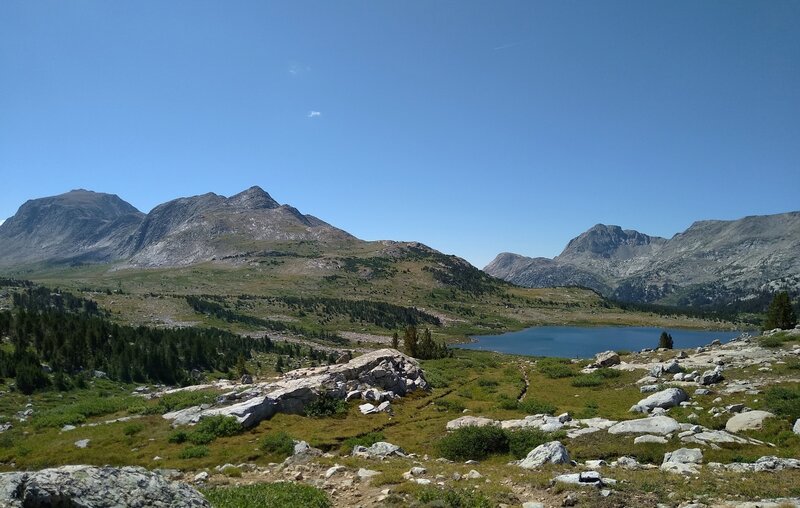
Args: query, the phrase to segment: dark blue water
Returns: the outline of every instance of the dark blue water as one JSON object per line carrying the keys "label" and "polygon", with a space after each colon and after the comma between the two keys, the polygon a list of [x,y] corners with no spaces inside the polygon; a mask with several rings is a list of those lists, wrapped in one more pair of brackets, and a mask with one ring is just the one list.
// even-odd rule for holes
{"label": "dark blue water", "polygon": [[614,350],[638,351],[644,348],[657,348],[661,331],[666,331],[672,335],[675,348],[691,348],[706,345],[715,339],[726,342],[740,335],[740,332],[728,331],[704,331],[639,327],[561,327],[547,326],[527,329],[494,336],[481,336],[473,337],[477,342],[457,346],[463,348],[526,355],[571,358],[588,358],[601,351]]}

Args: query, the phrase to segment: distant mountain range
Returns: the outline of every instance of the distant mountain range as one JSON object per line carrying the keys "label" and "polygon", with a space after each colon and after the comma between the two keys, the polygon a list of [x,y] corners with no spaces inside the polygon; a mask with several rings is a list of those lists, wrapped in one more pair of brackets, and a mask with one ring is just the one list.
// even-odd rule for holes
{"label": "distant mountain range", "polygon": [[172,200],[156,207],[146,215],[115,195],[94,192],[80,189],[56,196],[30,200],[23,204],[15,215],[0,225],[0,266],[15,266],[39,263],[99,263],[124,262],[132,266],[148,267],[177,266],[239,255],[247,251],[264,250],[290,243],[345,244],[358,241],[355,237],[310,215],[304,215],[291,206],[279,204],[261,188],[254,187],[228,198],[212,193]]}
{"label": "distant mountain range", "polygon": [[686,230],[669,239],[651,236],[632,230],[624,230],[618,226],[597,225],[570,241],[562,253],[554,258],[532,258],[510,253],[501,253],[483,270],[488,274],[525,287],[578,286],[588,287],[616,300],[647,303],[653,302],[677,305],[698,305],[729,302],[756,297],[761,293],[785,288],[796,291],[800,288],[800,211],[774,215],[753,216],[731,221],[711,220],[695,222]]}
{"label": "distant mountain range", "polygon": [[[317,218],[278,202],[258,186],[229,197],[210,193],[167,201],[145,214],[115,195],[76,189],[61,195],[26,201],[13,216],[0,225],[0,268],[32,268],[63,265],[111,264],[119,268],[177,267],[210,261],[234,263],[260,262],[280,256],[311,259],[327,254],[338,259],[331,263],[352,268],[348,257],[368,258],[372,256],[389,260],[425,258],[436,261],[429,272],[452,285],[468,283],[478,289],[497,283],[456,256],[445,256],[423,245],[394,242],[366,242]],[[526,287],[583,286],[620,301],[685,305],[699,305],[755,298],[784,287],[796,291],[800,288],[800,212],[748,217],[733,221],[700,221],[668,240],[615,226],[597,225],[570,241],[564,251],[554,259],[529,257],[503,252],[483,270],[486,274]],[[355,264],[380,273],[381,261],[362,259]],[[448,275],[435,271],[445,266]]]}

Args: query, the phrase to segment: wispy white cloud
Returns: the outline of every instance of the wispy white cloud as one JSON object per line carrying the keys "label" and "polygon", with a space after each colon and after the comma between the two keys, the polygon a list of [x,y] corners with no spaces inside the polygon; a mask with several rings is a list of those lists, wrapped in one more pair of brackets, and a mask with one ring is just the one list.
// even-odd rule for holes
{"label": "wispy white cloud", "polygon": [[288,72],[291,76],[296,77],[311,71],[311,67],[306,65],[296,64],[298,63],[293,63],[289,65]]}
{"label": "wispy white cloud", "polygon": [[323,114],[319,111],[312,110],[308,112],[307,117],[308,118],[313,118],[321,116]]}

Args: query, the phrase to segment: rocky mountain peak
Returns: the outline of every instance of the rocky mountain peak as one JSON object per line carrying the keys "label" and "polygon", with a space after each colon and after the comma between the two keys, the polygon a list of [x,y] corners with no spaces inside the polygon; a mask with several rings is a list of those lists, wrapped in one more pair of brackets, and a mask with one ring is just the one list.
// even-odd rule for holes
{"label": "rocky mountain peak", "polygon": [[649,245],[654,242],[660,243],[666,240],[658,237],[652,237],[634,230],[623,230],[620,226],[612,225],[597,224],[569,242],[560,257],[582,256],[611,257],[620,247],[627,247],[632,248]]}
{"label": "rocky mountain peak", "polygon": [[15,215],[0,225],[0,244],[4,247],[0,253],[0,262],[22,259],[29,261],[44,259],[55,259],[59,260],[75,258],[101,260],[114,256],[113,238],[128,235],[143,220],[144,214],[116,195],[77,189],[59,195],[31,200],[24,203]]}
{"label": "rocky mountain peak", "polygon": [[279,203],[272,198],[268,193],[258,186],[253,186],[244,191],[228,198],[228,204],[238,207],[249,209],[270,209],[280,207]]}

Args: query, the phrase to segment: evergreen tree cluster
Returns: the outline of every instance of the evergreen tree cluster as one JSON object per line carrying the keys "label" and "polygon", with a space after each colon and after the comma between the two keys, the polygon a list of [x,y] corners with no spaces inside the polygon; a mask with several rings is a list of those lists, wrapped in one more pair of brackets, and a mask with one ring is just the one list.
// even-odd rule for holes
{"label": "evergreen tree cluster", "polygon": [[[415,326],[411,325],[405,328],[403,341],[404,351],[409,356],[420,359],[433,359],[451,357],[453,352],[448,348],[444,342],[438,342],[433,340],[430,330],[426,327],[420,334]],[[396,342],[393,336],[393,347]]]}
{"label": "evergreen tree cluster", "polygon": [[778,328],[783,329],[789,329],[794,328],[797,324],[797,317],[794,311],[788,292],[781,292],[775,295],[769,306],[764,324],[764,329],[769,330]]}
{"label": "evergreen tree cluster", "polygon": [[258,352],[271,352],[289,356],[309,356],[315,362],[331,362],[336,360],[327,353],[299,345],[273,341],[268,338],[251,338],[212,328],[161,329],[119,325],[98,314],[97,306],[91,302],[66,293],[57,293],[45,288],[35,288],[14,296],[15,308],[11,311],[0,311],[0,337],[10,337],[12,349],[0,349],[0,377],[14,377],[19,390],[27,394],[47,386],[52,382],[42,366],[48,364],[55,385],[68,386],[65,376],[76,376],[86,372],[104,371],[109,378],[125,382],[147,382],[171,384],[190,384],[193,380],[192,371],[215,371],[228,373]]}

